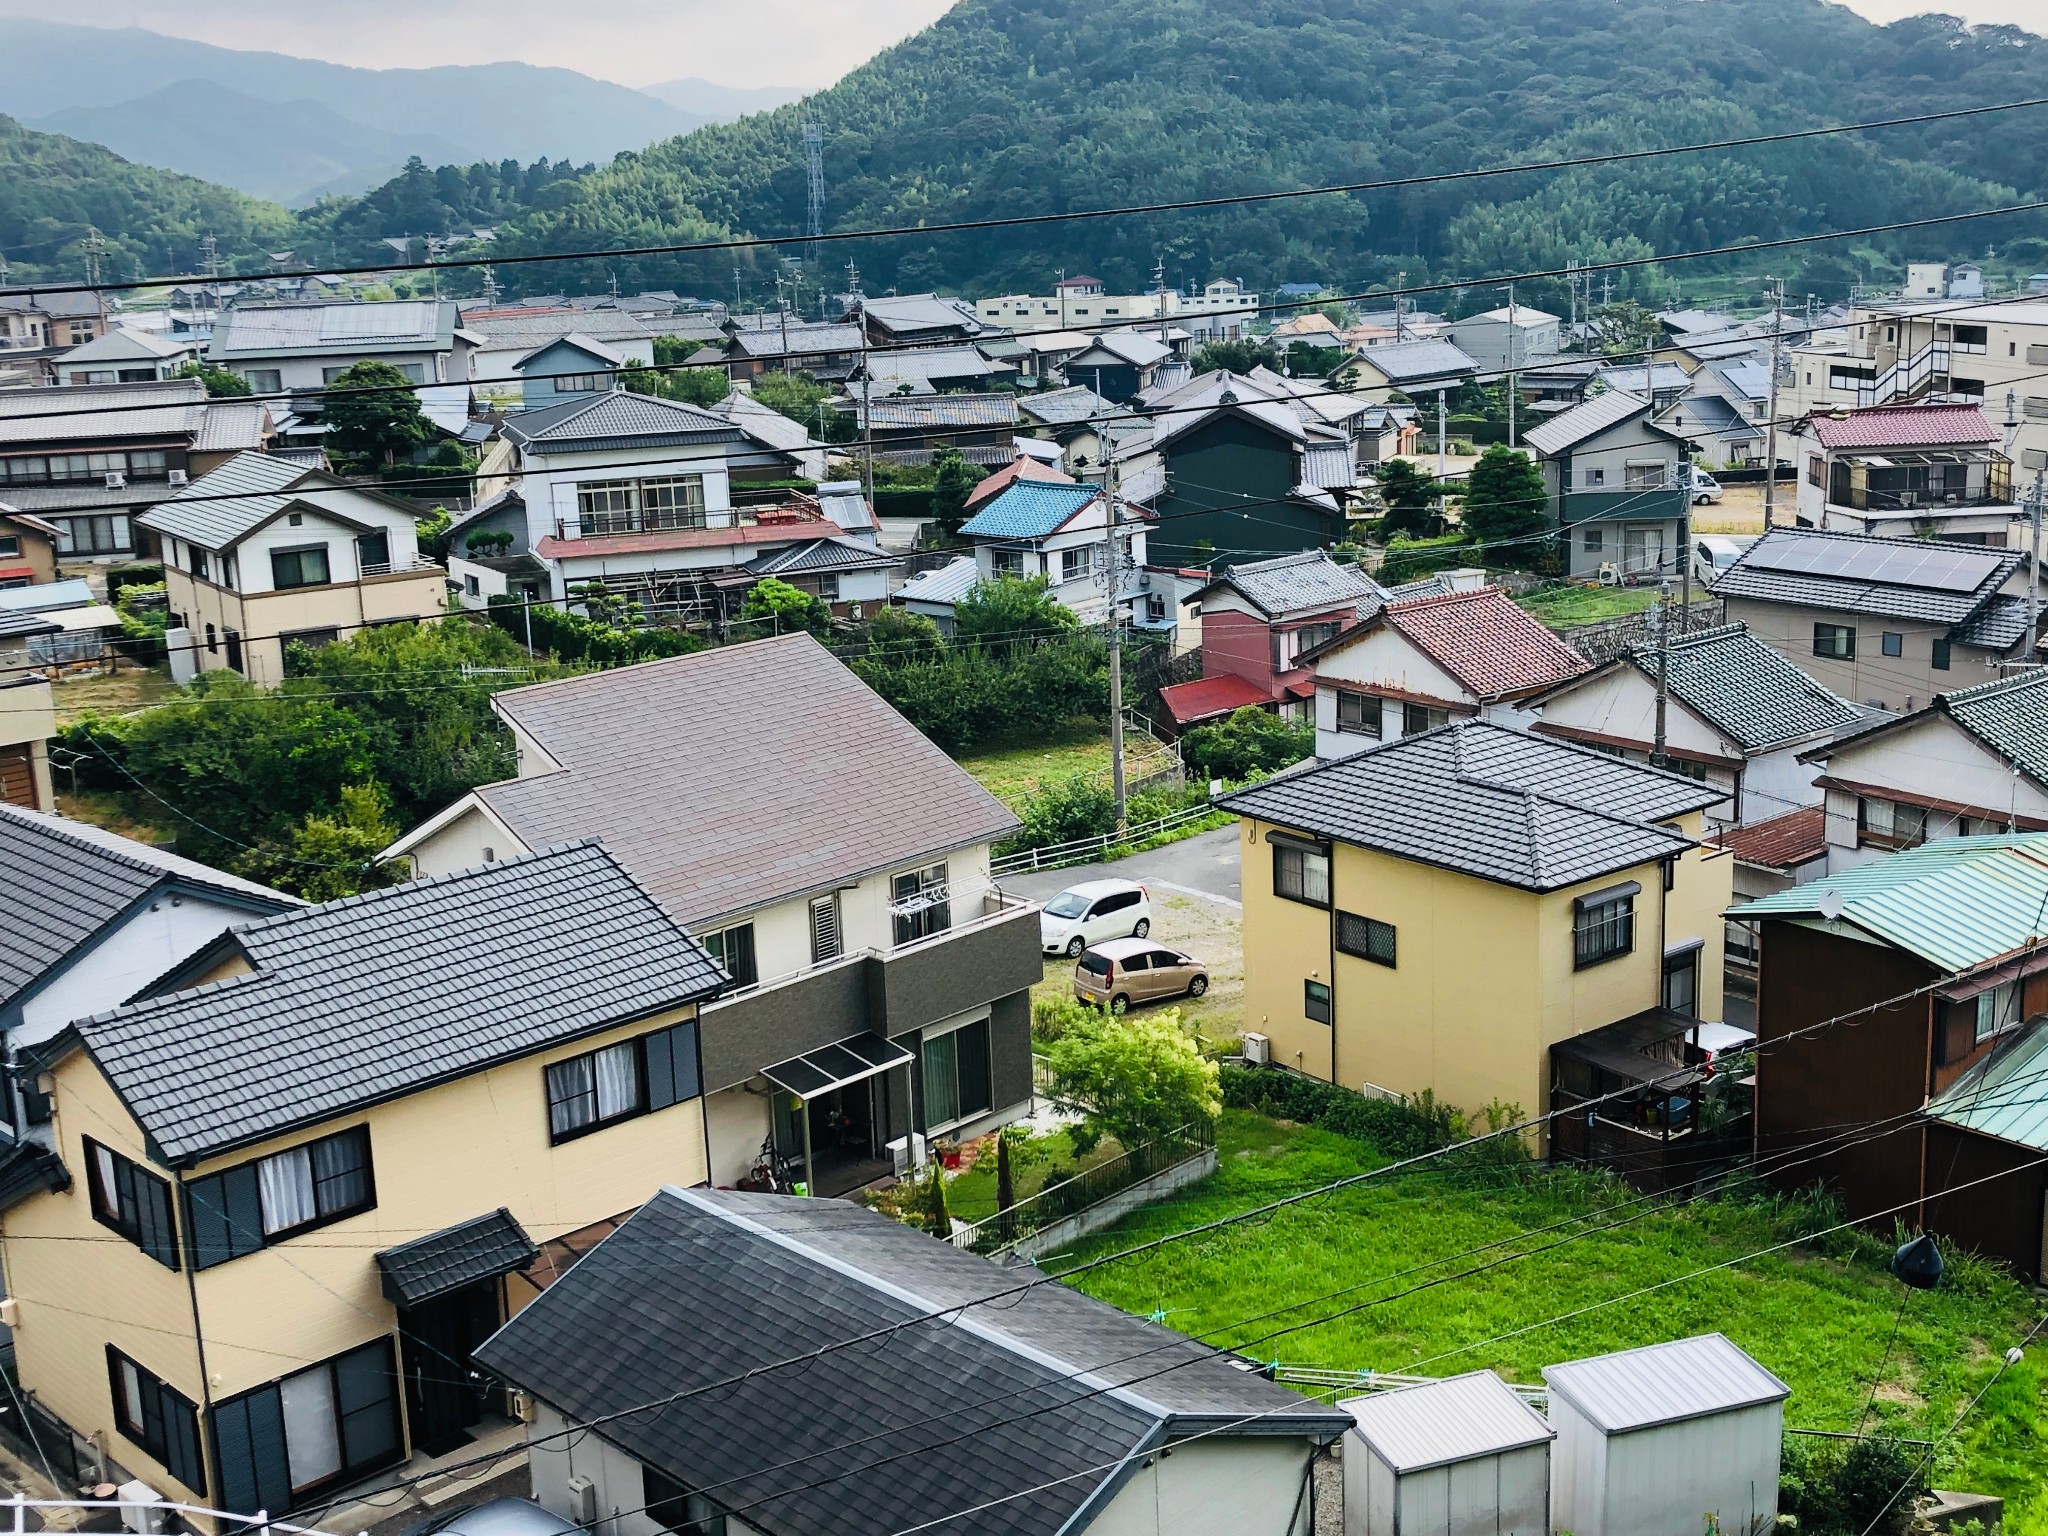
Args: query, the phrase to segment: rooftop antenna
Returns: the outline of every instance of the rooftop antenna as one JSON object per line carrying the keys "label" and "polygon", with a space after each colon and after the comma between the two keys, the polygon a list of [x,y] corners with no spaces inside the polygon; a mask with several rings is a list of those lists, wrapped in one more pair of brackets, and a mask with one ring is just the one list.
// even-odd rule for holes
{"label": "rooftop antenna", "polygon": [[821,126],[814,117],[806,116],[802,125],[802,137],[805,153],[807,172],[808,210],[807,234],[813,241],[823,236],[825,192]]}

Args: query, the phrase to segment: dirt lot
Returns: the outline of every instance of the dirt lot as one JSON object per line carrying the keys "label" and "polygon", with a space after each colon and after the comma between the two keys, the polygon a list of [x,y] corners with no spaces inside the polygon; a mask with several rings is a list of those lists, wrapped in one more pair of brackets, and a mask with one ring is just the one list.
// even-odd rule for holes
{"label": "dirt lot", "polygon": [[[1242,1029],[1244,978],[1242,935],[1238,911],[1215,900],[1154,889],[1152,939],[1194,956],[1207,964],[1211,987],[1205,997],[1151,1006],[1180,1006],[1184,1022],[1204,1044],[1238,1037]],[[1044,977],[1033,996],[1061,994],[1070,988],[1074,962],[1053,958],[1046,961]]]}

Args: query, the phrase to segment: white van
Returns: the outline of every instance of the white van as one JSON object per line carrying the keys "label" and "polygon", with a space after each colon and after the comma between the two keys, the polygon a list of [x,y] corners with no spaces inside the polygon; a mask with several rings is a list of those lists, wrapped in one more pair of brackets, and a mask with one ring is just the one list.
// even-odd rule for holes
{"label": "white van", "polygon": [[1719,504],[1723,498],[1723,490],[1719,483],[1712,475],[1696,466],[1691,466],[1689,470],[1689,482],[1690,498],[1693,505]]}
{"label": "white van", "polygon": [[1754,540],[1753,536],[1702,535],[1693,540],[1692,572],[1694,581],[1710,588],[1732,567]]}

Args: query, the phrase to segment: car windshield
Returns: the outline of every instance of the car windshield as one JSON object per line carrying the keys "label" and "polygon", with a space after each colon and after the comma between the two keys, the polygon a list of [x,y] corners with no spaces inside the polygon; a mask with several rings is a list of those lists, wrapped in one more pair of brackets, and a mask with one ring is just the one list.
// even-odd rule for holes
{"label": "car windshield", "polygon": [[1061,893],[1046,904],[1044,910],[1047,915],[1059,918],[1077,918],[1083,915],[1088,907],[1088,900],[1078,893],[1069,891]]}

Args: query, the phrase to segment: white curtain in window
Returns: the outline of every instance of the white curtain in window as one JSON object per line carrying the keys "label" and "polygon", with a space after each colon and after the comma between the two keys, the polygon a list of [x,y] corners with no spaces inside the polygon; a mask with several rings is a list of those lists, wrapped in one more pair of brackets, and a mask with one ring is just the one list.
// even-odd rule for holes
{"label": "white curtain in window", "polygon": [[602,1050],[594,1054],[598,1118],[607,1119],[629,1112],[638,1107],[640,1100],[637,1045],[630,1041]]}
{"label": "white curtain in window", "polygon": [[956,1033],[925,1039],[922,1046],[926,1128],[931,1129],[960,1119],[960,1101],[958,1075],[958,1039]]}
{"label": "white curtain in window", "polygon": [[330,1367],[323,1365],[284,1379],[280,1385],[289,1474],[293,1490],[306,1488],[340,1472],[342,1463]]}
{"label": "white curtain in window", "polygon": [[259,1161],[257,1166],[263,1227],[266,1236],[313,1221],[317,1213],[314,1193],[311,1160],[307,1147],[300,1147]]}
{"label": "white curtain in window", "polygon": [[592,1058],[583,1056],[549,1066],[547,1072],[552,1133],[557,1137],[592,1123],[596,1118],[596,1106],[593,1088]]}

